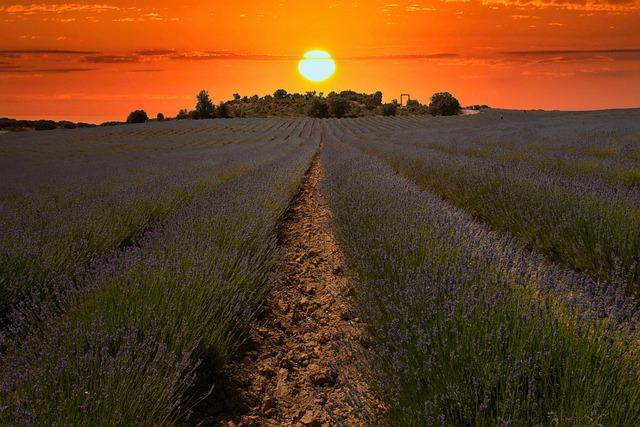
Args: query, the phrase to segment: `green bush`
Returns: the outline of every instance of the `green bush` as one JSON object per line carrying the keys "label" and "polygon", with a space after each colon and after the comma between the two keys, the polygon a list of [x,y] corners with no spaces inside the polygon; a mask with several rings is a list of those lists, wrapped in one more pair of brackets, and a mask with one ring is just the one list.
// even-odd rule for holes
{"label": "green bush", "polygon": [[382,106],[382,115],[385,116],[395,116],[397,113],[397,104],[393,103],[387,103]]}
{"label": "green bush", "polygon": [[341,118],[348,114],[350,110],[351,104],[349,100],[341,96],[334,96],[329,99],[328,103],[328,107],[330,115],[337,118]]}
{"label": "green bush", "polygon": [[147,113],[143,110],[135,110],[128,115],[127,119],[127,123],[144,123],[148,121],[148,117]]}
{"label": "green bush", "polygon": [[327,103],[320,99],[316,98],[311,101],[311,102],[306,114],[310,117],[320,118],[324,118],[329,117],[329,111]]}
{"label": "green bush", "polygon": [[432,95],[430,105],[429,103],[429,108],[432,115],[440,115],[447,116],[459,114],[461,106],[459,102],[451,93],[447,92],[440,92]]}

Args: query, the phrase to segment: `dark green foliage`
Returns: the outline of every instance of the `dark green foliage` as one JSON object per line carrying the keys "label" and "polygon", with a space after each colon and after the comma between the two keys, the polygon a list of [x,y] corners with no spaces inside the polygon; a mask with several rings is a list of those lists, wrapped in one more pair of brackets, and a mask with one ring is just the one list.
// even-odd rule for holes
{"label": "dark green foliage", "polygon": [[131,112],[127,118],[127,123],[144,123],[148,121],[148,117],[146,112],[143,110],[136,110],[132,112]]}
{"label": "dark green foliage", "polygon": [[75,123],[68,121],[61,121],[57,124],[61,127],[65,129],[74,129],[77,127],[78,127]]}
{"label": "dark green foliage", "polygon": [[199,119],[207,119],[214,118],[215,114],[215,107],[209,95],[208,91],[204,90],[201,90],[196,97],[197,101],[194,114],[193,114],[192,118]]}
{"label": "dark green foliage", "polygon": [[397,104],[395,103],[387,103],[382,106],[382,112],[383,116],[395,116],[397,113]]}
{"label": "dark green foliage", "polygon": [[28,129],[45,130],[49,130],[57,128],[73,129],[77,127],[94,127],[94,124],[82,123],[74,123],[70,121],[63,121],[57,122],[50,120],[19,120],[8,118],[0,118],[0,130],[5,130],[14,132],[17,131],[23,131]]}
{"label": "dark green foliage", "polygon": [[440,92],[432,95],[430,105],[429,103],[429,108],[432,115],[441,115],[446,116],[455,115],[459,113],[461,107],[459,102],[451,93],[447,92]]}
{"label": "dark green foliage", "polygon": [[377,106],[382,105],[382,103],[383,95],[381,91],[378,91],[372,96],[371,101],[371,105]]}
{"label": "dark green foliage", "polygon": [[311,102],[307,111],[307,115],[310,117],[320,118],[324,118],[329,117],[329,111],[327,103],[318,98],[314,98]]}
{"label": "dark green foliage", "polygon": [[329,98],[328,104],[328,108],[330,115],[337,118],[341,118],[348,114],[351,106],[351,102],[346,98],[340,95],[336,95]]}
{"label": "dark green foliage", "polygon": [[217,110],[216,117],[221,118],[229,118],[230,116],[229,108],[227,104],[228,103],[221,102],[218,107]]}
{"label": "dark green foliage", "polygon": [[52,130],[57,128],[56,122],[48,120],[41,120],[36,122],[34,127],[36,131]]}
{"label": "dark green foliage", "polygon": [[288,92],[285,90],[283,89],[279,89],[275,91],[273,95],[273,98],[278,99],[286,99],[288,96]]}

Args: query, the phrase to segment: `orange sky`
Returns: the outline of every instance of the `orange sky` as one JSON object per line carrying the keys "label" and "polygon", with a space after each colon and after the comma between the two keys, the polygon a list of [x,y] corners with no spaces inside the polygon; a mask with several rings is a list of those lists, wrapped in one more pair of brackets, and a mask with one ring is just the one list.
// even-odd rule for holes
{"label": "orange sky", "polygon": [[[362,91],[382,90],[387,101],[406,91],[424,102],[434,91],[451,90],[464,104],[485,103],[496,107],[562,109],[586,109],[640,106],[640,0],[533,0],[325,1],[249,0],[196,2],[103,0],[66,3],[51,1],[38,3],[0,0],[0,116],[98,121],[124,119],[130,110],[141,108],[154,115],[159,111],[172,116],[180,108],[193,106],[195,92],[206,87],[216,100],[229,99],[234,91],[246,95],[269,93],[280,87],[291,91],[352,89]],[[316,86],[297,75],[296,61],[306,50],[325,48],[337,59],[338,73],[326,82]]]}

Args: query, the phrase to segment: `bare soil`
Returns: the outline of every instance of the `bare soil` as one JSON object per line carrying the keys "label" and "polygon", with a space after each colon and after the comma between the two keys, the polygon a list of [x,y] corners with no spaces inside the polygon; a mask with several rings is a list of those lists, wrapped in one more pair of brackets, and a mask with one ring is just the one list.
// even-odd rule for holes
{"label": "bare soil", "polygon": [[210,418],[210,424],[233,426],[291,426],[366,425],[346,403],[354,390],[358,396],[369,395],[362,379],[353,365],[353,354],[346,342],[358,343],[361,329],[358,319],[352,317],[350,298],[350,281],[341,251],[329,225],[331,212],[317,189],[324,173],[317,155],[313,161],[300,194],[291,207],[290,213],[281,226],[279,240],[284,249],[285,266],[284,271],[266,299],[262,317],[251,325],[249,335],[250,349],[244,353],[243,359],[225,368],[224,375],[230,379],[236,405],[233,412]]}

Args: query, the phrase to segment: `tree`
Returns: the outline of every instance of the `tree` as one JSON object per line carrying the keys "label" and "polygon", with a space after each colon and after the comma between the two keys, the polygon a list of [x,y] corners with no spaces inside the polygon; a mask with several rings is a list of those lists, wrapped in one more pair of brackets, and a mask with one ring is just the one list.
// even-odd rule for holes
{"label": "tree", "polygon": [[397,103],[388,103],[383,105],[382,108],[382,112],[383,116],[395,116],[397,112]]}
{"label": "tree", "polygon": [[204,90],[201,90],[196,97],[197,101],[194,118],[201,119],[209,119],[215,117],[215,107],[209,95],[208,91]]}
{"label": "tree", "polygon": [[447,92],[440,92],[432,95],[431,100],[429,107],[430,113],[435,116],[436,115],[441,115],[446,116],[455,115],[459,113],[461,107],[459,102],[451,93]]}
{"label": "tree", "polygon": [[233,96],[234,100],[237,101],[241,100],[241,95],[238,93],[234,93]]}
{"label": "tree", "polygon": [[228,105],[226,103],[222,102],[218,105],[217,112],[217,117],[220,118],[228,118],[230,117]]}
{"label": "tree", "polygon": [[286,90],[282,89],[279,89],[274,92],[273,97],[276,99],[285,99],[288,97],[288,93]]}
{"label": "tree", "polygon": [[179,120],[189,119],[189,111],[186,109],[180,109],[176,117]]}
{"label": "tree", "polygon": [[157,113],[157,118],[156,116],[157,121],[164,121],[165,119],[165,117],[163,113]]}
{"label": "tree", "polygon": [[310,117],[321,118],[325,118],[329,116],[328,107],[325,102],[318,98],[314,98],[311,102],[307,111],[307,115]]}
{"label": "tree", "polygon": [[148,117],[147,113],[143,110],[135,110],[128,115],[127,119],[127,123],[144,123],[148,121]]}
{"label": "tree", "polygon": [[378,91],[374,93],[371,100],[372,105],[377,106],[382,105],[382,103],[383,95],[381,91]]}
{"label": "tree", "polygon": [[337,95],[333,95],[335,96],[330,97],[328,103],[328,109],[330,114],[335,117],[340,118],[344,117],[349,112],[351,105],[350,101],[344,97]]}

